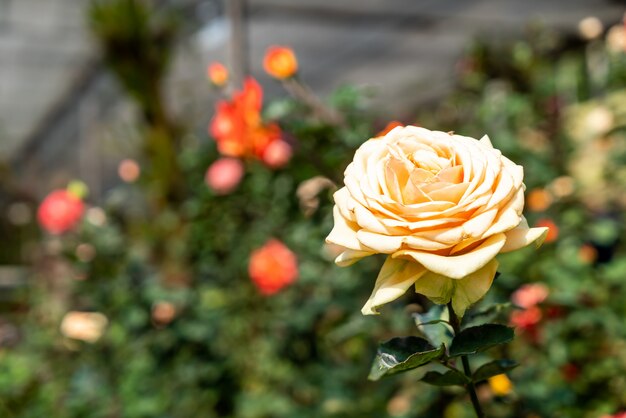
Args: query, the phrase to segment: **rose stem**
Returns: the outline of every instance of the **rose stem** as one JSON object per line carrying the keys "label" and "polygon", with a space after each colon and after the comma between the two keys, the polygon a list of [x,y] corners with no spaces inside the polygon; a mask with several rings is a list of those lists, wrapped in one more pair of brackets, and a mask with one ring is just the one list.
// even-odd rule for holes
{"label": "rose stem", "polygon": [[[478,418],[484,418],[485,416],[480,405],[475,389],[474,383],[472,379],[472,374],[469,362],[467,355],[462,355],[461,358],[465,375],[470,379],[470,382],[465,386],[469,394],[476,414]],[[449,321],[454,331],[454,335],[458,335],[461,331],[459,319],[453,309],[450,301],[447,305],[449,313]]]}

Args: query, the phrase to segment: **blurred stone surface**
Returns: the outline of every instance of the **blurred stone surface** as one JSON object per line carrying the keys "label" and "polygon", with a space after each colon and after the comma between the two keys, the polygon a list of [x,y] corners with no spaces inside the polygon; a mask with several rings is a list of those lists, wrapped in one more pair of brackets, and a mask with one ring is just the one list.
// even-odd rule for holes
{"label": "blurred stone surface", "polygon": [[[499,38],[517,36],[530,21],[543,21],[547,27],[573,32],[582,18],[592,15],[607,23],[620,21],[624,5],[606,0],[419,0],[249,0],[249,31],[251,72],[264,84],[268,97],[282,94],[279,85],[262,72],[261,63],[266,47],[275,44],[292,46],[300,60],[303,79],[322,95],[345,83],[372,87],[377,93],[376,103],[383,117],[405,116],[414,106],[437,97],[452,84],[456,58],[477,33]],[[0,159],[11,159],[23,186],[40,196],[71,178],[78,177],[90,184],[95,199],[115,175],[116,163],[132,154],[134,137],[124,138],[123,129],[111,129],[112,124],[119,127],[132,122],[133,108],[121,94],[116,84],[98,61],[97,49],[86,28],[85,12],[88,2],[84,0],[0,0]],[[201,128],[209,120],[215,95],[211,94],[205,79],[205,67],[211,60],[226,60],[225,46],[229,24],[223,19],[210,17],[204,26],[191,25],[180,45],[170,78],[169,102],[179,115]],[[171,0],[197,16],[215,8],[217,0]]]}

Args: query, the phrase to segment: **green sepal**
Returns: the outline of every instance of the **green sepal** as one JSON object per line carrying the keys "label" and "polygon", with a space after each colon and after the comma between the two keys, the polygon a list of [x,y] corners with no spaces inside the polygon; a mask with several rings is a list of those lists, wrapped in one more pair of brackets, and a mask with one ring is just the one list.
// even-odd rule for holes
{"label": "green sepal", "polygon": [[383,377],[406,371],[411,370],[424,365],[443,356],[446,348],[442,345],[437,348],[433,346],[426,340],[419,337],[410,336],[395,338],[380,344],[368,378],[370,380],[378,380]]}

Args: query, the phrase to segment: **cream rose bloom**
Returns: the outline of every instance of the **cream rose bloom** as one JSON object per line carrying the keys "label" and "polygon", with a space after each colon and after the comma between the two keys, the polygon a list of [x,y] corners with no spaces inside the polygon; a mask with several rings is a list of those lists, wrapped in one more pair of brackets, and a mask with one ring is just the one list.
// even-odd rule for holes
{"label": "cream rose bloom", "polygon": [[440,304],[452,303],[455,312],[462,316],[468,306],[482,298],[492,284],[498,264],[495,258],[497,254],[518,249],[533,242],[542,243],[548,228],[530,228],[522,214],[524,199],[523,168],[508,159],[492,146],[487,136],[480,140],[412,126],[395,128],[385,136],[368,140],[356,151],[354,159],[345,172],[345,186],[334,194],[334,227],[326,240],[345,249],[335,260],[338,265],[347,266],[366,256],[378,253],[389,254],[377,278],[372,294],[362,310],[363,314],[376,314],[378,307],[399,297],[413,284],[417,292]]}

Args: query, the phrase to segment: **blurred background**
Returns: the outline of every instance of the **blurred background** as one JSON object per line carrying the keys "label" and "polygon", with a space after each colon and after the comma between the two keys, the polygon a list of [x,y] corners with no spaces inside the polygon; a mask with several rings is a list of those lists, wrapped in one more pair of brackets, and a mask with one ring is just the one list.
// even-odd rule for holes
{"label": "blurred background", "polygon": [[[523,365],[507,376],[478,387],[493,417],[606,417],[626,411],[626,264],[624,213],[626,205],[626,37],[624,1],[406,0],[0,0],[0,301],[0,417],[467,417],[463,390],[431,388],[418,381],[425,369],[374,383],[366,380],[377,342],[393,336],[417,334],[411,314],[428,309],[428,300],[410,294],[385,309],[379,318],[361,317],[360,309],[370,293],[381,259],[371,258],[345,271],[332,264],[336,250],[323,243],[332,226],[332,193],[341,184],[343,171],[359,145],[392,125],[412,124],[481,138],[486,133],[503,153],[526,169],[528,223],[551,227],[543,249],[502,256],[502,273],[486,301],[502,303],[496,319],[517,326],[518,338],[506,351]],[[519,292],[540,292],[542,301],[524,306]]]}

